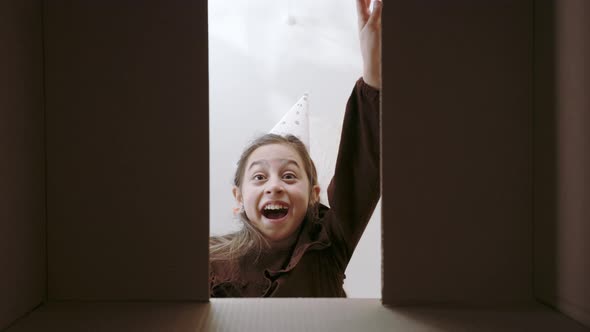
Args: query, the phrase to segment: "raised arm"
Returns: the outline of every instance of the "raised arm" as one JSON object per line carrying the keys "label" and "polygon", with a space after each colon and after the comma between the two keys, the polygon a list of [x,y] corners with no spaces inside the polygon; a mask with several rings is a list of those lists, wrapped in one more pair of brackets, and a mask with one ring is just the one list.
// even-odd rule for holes
{"label": "raised arm", "polygon": [[371,0],[356,0],[357,5],[358,23],[360,45],[361,53],[363,60],[363,78],[366,83],[377,89],[381,89],[381,16],[383,4],[382,0],[375,0],[374,8],[371,14],[369,8]]}
{"label": "raised arm", "polygon": [[380,197],[380,122],[381,54],[381,1],[376,6],[371,15],[368,10],[369,0],[356,0],[359,17],[359,31],[363,64],[363,77],[358,80],[347,103],[334,176],[327,190],[330,204],[330,211],[325,224],[332,234],[332,240],[340,242],[337,248],[343,248],[339,255],[344,269],[347,264],[373,212]]}

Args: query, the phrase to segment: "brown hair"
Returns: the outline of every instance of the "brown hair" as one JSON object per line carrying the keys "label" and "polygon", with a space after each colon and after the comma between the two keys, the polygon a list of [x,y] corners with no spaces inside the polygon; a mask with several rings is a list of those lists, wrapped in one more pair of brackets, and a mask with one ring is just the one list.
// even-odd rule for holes
{"label": "brown hair", "polygon": [[[230,270],[228,279],[236,279],[239,272],[239,259],[249,253],[254,253],[258,257],[263,250],[270,247],[268,242],[263,235],[248,219],[245,212],[243,211],[239,213],[239,218],[243,225],[242,229],[236,232],[226,235],[209,237],[210,263],[222,261],[227,262],[229,266],[223,269]],[[241,188],[245,171],[247,160],[254,151],[260,147],[273,144],[284,144],[294,149],[299,155],[303,161],[303,166],[307,176],[310,190],[309,195],[310,198],[306,216],[308,220],[313,220],[317,217],[319,204],[319,197],[313,201],[313,187],[318,184],[318,180],[316,168],[304,144],[296,137],[292,135],[281,136],[274,134],[265,134],[252,142],[243,152],[237,164],[237,168],[234,176],[233,183],[236,187]]]}

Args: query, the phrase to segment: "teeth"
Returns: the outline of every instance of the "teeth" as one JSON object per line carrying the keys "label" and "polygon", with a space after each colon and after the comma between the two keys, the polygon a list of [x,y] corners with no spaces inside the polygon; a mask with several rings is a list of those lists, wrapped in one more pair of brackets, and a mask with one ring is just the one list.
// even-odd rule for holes
{"label": "teeth", "polygon": [[288,207],[277,204],[269,204],[264,207],[265,210],[273,210],[284,209],[288,209],[286,208]]}

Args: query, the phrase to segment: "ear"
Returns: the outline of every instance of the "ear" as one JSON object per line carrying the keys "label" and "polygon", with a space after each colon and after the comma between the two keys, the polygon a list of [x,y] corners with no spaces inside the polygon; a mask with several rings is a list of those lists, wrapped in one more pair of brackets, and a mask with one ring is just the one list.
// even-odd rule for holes
{"label": "ear", "polygon": [[320,186],[318,185],[314,185],[312,189],[312,195],[310,198],[310,200],[312,204],[317,203],[319,203],[320,199]]}
{"label": "ear", "polygon": [[235,199],[239,206],[243,204],[243,198],[240,190],[241,189],[236,186],[233,186],[232,191],[233,194]]}

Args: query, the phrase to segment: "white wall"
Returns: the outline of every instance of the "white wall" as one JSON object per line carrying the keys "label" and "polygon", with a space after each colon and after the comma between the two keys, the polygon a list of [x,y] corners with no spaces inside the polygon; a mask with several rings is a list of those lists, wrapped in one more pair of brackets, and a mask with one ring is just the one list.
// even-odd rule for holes
{"label": "white wall", "polygon": [[[333,173],[345,105],[355,82],[362,74],[362,61],[359,48],[355,0],[248,0],[209,0],[209,69],[210,91],[210,188],[211,234],[227,233],[238,226],[232,215],[232,208],[236,206],[231,193],[232,179],[236,163],[242,150],[253,138],[270,130],[301,96],[304,92],[309,91],[311,155],[318,169],[323,203],[327,202],[325,190]],[[345,288],[349,297],[376,298],[381,297],[381,243],[380,224],[381,209],[379,204],[358,246],[346,272]]]}

